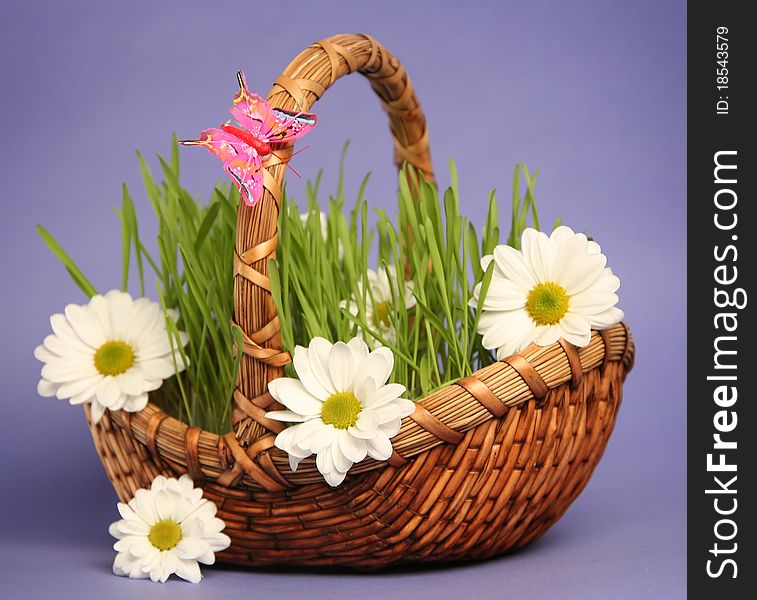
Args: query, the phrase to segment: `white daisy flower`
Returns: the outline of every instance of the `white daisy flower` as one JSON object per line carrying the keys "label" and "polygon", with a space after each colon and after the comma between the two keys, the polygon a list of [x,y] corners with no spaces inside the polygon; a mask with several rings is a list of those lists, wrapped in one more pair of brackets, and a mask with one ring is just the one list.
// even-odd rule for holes
{"label": "white daisy flower", "polygon": [[[50,320],[53,331],[34,352],[35,357],[44,363],[37,389],[40,395],[68,399],[70,404],[91,403],[91,417],[97,423],[106,409],[133,412],[143,409],[148,401],[148,392],[159,388],[164,380],[176,373],[164,315],[159,305],[145,298],[133,300],[129,294],[114,289],[106,294],[93,296],[87,305],[68,304],[64,314],[54,314]],[[183,346],[188,342],[188,336],[181,331],[180,339]],[[185,367],[181,357],[176,356],[179,371]],[[169,309],[169,314],[175,322],[178,318],[178,312]]]}
{"label": "white daisy flower", "polygon": [[277,435],[275,445],[288,453],[291,470],[296,470],[301,460],[315,454],[317,467],[331,487],[340,485],[351,467],[369,456],[377,460],[388,460],[393,451],[390,439],[399,432],[402,420],[414,411],[414,402],[400,397],[406,390],[403,385],[386,383],[392,371],[394,360],[392,352],[388,348],[380,347],[370,352],[365,342],[358,338],[333,344],[323,338],[316,337],[311,340],[308,348],[297,346],[294,353],[293,364],[300,379],[280,378],[269,382],[269,391],[276,400],[285,405],[288,410],[269,412],[266,417],[295,424]]}
{"label": "white daisy flower", "polygon": [[[389,343],[396,343],[396,331],[392,321],[391,316],[394,311],[393,304],[394,300],[392,290],[396,285],[396,271],[394,266],[390,265],[377,271],[367,269],[367,278],[370,292],[366,295],[366,319],[369,325]],[[403,296],[402,300],[406,309],[412,308],[417,304],[413,292],[413,281],[404,281],[402,291]],[[340,307],[346,308],[354,315],[358,315],[358,306],[354,297],[348,301],[344,300],[340,302]],[[372,344],[374,343],[373,338],[358,329],[358,336]],[[363,295],[363,284],[361,280],[358,284],[359,293]]]}
{"label": "white daisy flower", "polygon": [[226,549],[230,544],[230,538],[221,532],[225,526],[224,522],[215,516],[217,509],[214,503],[202,497],[202,489],[193,487],[193,481],[187,474],[178,479],[159,476],[154,479],[150,490],[138,489],[129,504],[118,503],[118,510],[122,519],[111,524],[109,530],[110,534],[119,540],[113,546],[118,553],[113,564],[113,574],[138,579],[150,578],[154,582],[165,582],[172,573],[194,584],[201,580],[200,563],[211,565],[216,561],[214,553]]}
{"label": "white daisy flower", "polygon": [[[561,338],[579,347],[589,344],[592,329],[604,329],[621,321],[625,313],[616,306],[619,297],[615,294],[621,282],[606,265],[607,260],[597,243],[565,226],[555,228],[550,236],[529,227],[523,232],[520,251],[506,245],[496,246],[493,254],[482,258],[481,265],[485,271],[493,260],[495,265],[491,284],[484,300],[478,331],[483,337],[483,346],[488,349],[497,349],[497,356],[500,360],[517,352],[531,344],[549,345]],[[478,304],[481,286],[480,282],[475,288],[470,305],[475,308]]]}

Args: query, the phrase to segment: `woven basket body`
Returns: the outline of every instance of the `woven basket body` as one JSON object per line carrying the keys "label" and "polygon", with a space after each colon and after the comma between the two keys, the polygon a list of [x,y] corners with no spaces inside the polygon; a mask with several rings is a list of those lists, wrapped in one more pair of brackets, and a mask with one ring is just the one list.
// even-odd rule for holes
{"label": "woven basket body", "polygon": [[[267,392],[267,382],[279,376],[291,357],[280,349],[279,320],[270,293],[267,261],[277,250],[276,225],[285,165],[276,158],[266,165],[263,198],[255,207],[240,206],[235,257],[235,319],[245,334],[240,376],[235,394],[234,431],[222,437],[181,423],[151,403],[139,413],[107,413],[96,426],[90,423],[95,445],[120,500],[127,502],[138,488],[147,487],[155,476],[188,473],[217,505],[232,540],[231,547],[217,556],[220,561],[252,566],[277,564],[347,566],[375,568],[398,562],[430,562],[489,557],[525,545],[545,532],[563,513],[587,483],[611,433],[622,396],[622,382],[633,364],[634,348],[628,328],[623,324],[593,334],[589,345],[579,350],[563,341],[548,347],[534,346],[444,388],[420,401],[393,441],[394,454],[386,464],[369,459],[356,465],[342,485],[331,489],[317,472],[313,458],[304,460],[295,474],[289,469],[286,455],[272,445],[283,424],[266,419],[265,412],[280,407]],[[367,77],[389,117],[397,164],[409,162],[430,180],[432,174],[425,119],[404,69],[394,56],[368,35],[340,35],[315,43],[297,56],[275,83],[268,98],[275,107],[306,111],[340,76],[357,71]],[[285,161],[292,147],[283,147],[275,153]]]}

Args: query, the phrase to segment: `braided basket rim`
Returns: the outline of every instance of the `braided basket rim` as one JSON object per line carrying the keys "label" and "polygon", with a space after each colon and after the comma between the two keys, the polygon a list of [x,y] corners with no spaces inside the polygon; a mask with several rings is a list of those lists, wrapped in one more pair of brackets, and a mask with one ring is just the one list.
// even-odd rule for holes
{"label": "braided basket rim", "polygon": [[[467,378],[445,386],[416,402],[416,412],[404,421],[399,434],[392,440],[395,454],[386,462],[368,459],[354,466],[349,476],[381,469],[388,465],[399,466],[416,456],[444,443],[457,443],[465,432],[489,420],[502,417],[507,410],[544,396],[547,392],[567,383],[575,387],[589,371],[605,368],[610,363],[621,363],[625,376],[632,368],[635,358],[635,348],[629,328],[624,322],[603,331],[594,331],[589,345],[579,350],[562,340],[549,346],[530,346],[521,352],[483,368]],[[287,454],[273,445],[274,433],[260,437],[247,448],[240,447],[233,432],[221,435],[189,425],[164,412],[153,401],[140,411],[133,413],[119,411],[109,414],[113,421],[146,447],[157,462],[167,461],[184,469],[197,482],[211,481],[226,487],[241,487],[276,492],[323,481],[312,457],[303,461],[296,472],[289,470]],[[493,378],[505,380],[496,387],[513,389],[513,394],[503,398],[489,387]],[[492,398],[500,405],[492,404]]]}

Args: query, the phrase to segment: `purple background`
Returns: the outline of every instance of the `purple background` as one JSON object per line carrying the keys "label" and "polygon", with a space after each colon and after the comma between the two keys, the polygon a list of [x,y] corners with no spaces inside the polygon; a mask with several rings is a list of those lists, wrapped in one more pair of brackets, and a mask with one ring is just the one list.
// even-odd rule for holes
{"label": "purple background", "polygon": [[[0,164],[3,279],[1,464],[0,596],[7,598],[156,598],[295,597],[306,592],[310,598],[504,598],[682,598],[685,594],[685,64],[685,5],[683,1],[293,3],[67,2],[32,3],[6,0],[0,9],[2,154]],[[464,211],[481,224],[488,189],[497,187],[506,206],[514,164],[521,160],[541,172],[536,194],[545,223],[561,214],[565,222],[596,236],[623,282],[620,299],[638,344],[638,364],[628,380],[618,426],[592,482],[567,514],[542,540],[514,556],[478,564],[370,575],[241,571],[208,568],[203,586],[171,582],[163,587],[111,577],[112,552],[106,526],[116,518],[115,498],[96,456],[81,412],[60,401],[35,396],[39,367],[31,352],[49,331],[47,316],[83,297],[34,233],[36,222],[49,227],[101,291],[120,285],[118,225],[111,208],[120,202],[120,181],[127,180],[135,194],[147,238],[153,233],[148,204],[140,189],[134,148],[150,157],[167,150],[171,131],[187,137],[222,121],[234,90],[236,68],[245,67],[251,87],[263,93],[287,62],[308,43],[334,33],[368,31],[399,56],[410,73],[429,120],[431,144],[442,184],[447,182],[446,160],[457,160]],[[309,178],[325,166],[325,191],[333,191],[340,146],[350,137],[348,190],[354,192],[360,176],[373,170],[368,199],[376,206],[393,207],[395,185],[387,123],[366,82],[357,76],[341,81],[316,107],[321,124],[307,139],[313,148],[296,158],[296,168]],[[205,197],[220,174],[219,165],[203,152],[187,150],[182,154],[185,186]],[[292,177],[289,188],[302,199],[303,182]]]}

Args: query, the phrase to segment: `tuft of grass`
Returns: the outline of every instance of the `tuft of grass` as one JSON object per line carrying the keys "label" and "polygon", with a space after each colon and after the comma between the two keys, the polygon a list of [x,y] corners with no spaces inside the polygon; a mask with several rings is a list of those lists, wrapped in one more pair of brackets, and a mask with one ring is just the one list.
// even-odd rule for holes
{"label": "tuft of grass", "polygon": [[[425,181],[408,165],[400,173],[396,217],[378,208],[376,226],[369,225],[368,208],[364,195],[368,177],[363,180],[349,214],[345,210],[342,161],[337,194],[328,200],[326,236],[321,231],[321,209],[318,199],[320,176],[307,189],[306,217],[302,219],[299,205],[285,193],[279,220],[280,252],[270,264],[273,298],[282,320],[282,346],[292,353],[296,345],[306,345],[313,336],[345,341],[359,332],[367,341],[389,347],[396,357],[392,380],[407,386],[409,396],[416,399],[495,360],[493,353],[483,347],[476,328],[481,315],[481,304],[474,309],[468,306],[475,283],[482,281],[482,299],[491,282],[494,264],[484,273],[479,261],[500,243],[499,210],[494,190],[489,195],[488,209],[481,234],[469,220],[461,214],[456,169],[450,161],[451,186],[442,191]],[[527,226],[539,227],[534,192],[536,179],[522,163],[515,168],[508,243],[518,248],[522,232]],[[397,339],[387,340],[379,329],[366,318],[366,307],[375,301],[366,282],[369,267],[385,271],[389,279],[393,298],[388,316]],[[408,310],[403,303],[405,280],[392,274],[408,274],[417,306]],[[350,299],[357,305],[357,314],[339,305]],[[290,364],[289,375],[296,376]],[[374,268],[372,257],[377,254]]]}
{"label": "tuft of grass", "polygon": [[[483,227],[480,231],[461,213],[455,164],[450,163],[451,185],[443,191],[425,182],[408,166],[400,171],[396,216],[377,208],[375,225],[370,223],[365,193],[369,177],[364,178],[348,213],[346,208],[343,151],[336,194],[327,200],[326,235],[321,232],[320,175],[307,184],[304,220],[296,202],[285,193],[279,217],[279,253],[270,265],[272,295],[281,319],[283,347],[290,352],[319,335],[332,341],[347,340],[359,332],[365,339],[390,347],[396,356],[392,380],[407,386],[410,398],[418,398],[495,360],[493,353],[483,348],[477,329],[482,307],[468,307],[474,285],[481,280],[483,298],[492,279],[493,263],[484,273],[479,261],[500,243],[499,207],[494,190],[490,193]],[[239,193],[230,186],[216,186],[208,203],[203,203],[180,186],[178,147],[174,138],[168,162],[160,156],[161,178],[157,180],[141,155],[137,153],[143,184],[158,223],[157,256],[149,252],[140,236],[136,209],[127,185],[123,185],[121,207],[115,210],[120,222],[122,259],[121,290],[128,290],[135,266],[141,296],[147,293],[146,281],[152,283],[163,308],[177,308],[180,316],[176,323],[166,315],[166,325],[175,363],[187,366],[181,374],[166,381],[153,400],[183,421],[221,434],[230,430],[231,399],[241,356],[233,357],[232,347],[242,347],[242,333],[231,325],[233,310],[233,254]],[[514,171],[508,244],[518,247],[522,231],[528,226],[539,226],[534,193],[537,174],[531,175],[525,165],[519,163]],[[393,302],[388,317],[397,335],[389,341],[366,318],[366,308],[375,300],[366,282],[369,267],[386,271],[391,283]],[[98,291],[51,234],[39,225],[38,233],[88,298]],[[408,310],[400,299],[404,296],[404,279],[390,275],[408,273],[417,303]],[[178,330],[188,332],[190,342],[183,348],[178,342]],[[355,300],[357,315],[339,305],[346,300]],[[287,374],[296,376],[290,364]]]}
{"label": "tuft of grass", "polygon": [[[179,163],[178,146],[174,137],[168,162],[159,156],[162,178],[156,180],[143,157],[137,153],[143,184],[158,223],[157,255],[153,256],[140,238],[137,215],[128,187],[123,184],[121,207],[115,210],[120,222],[122,257],[121,289],[127,292],[130,282],[130,265],[135,262],[140,295],[146,295],[146,279],[153,285],[163,309],[176,308],[181,316],[176,323],[166,314],[166,325],[176,365],[187,365],[183,373],[166,381],[153,400],[185,422],[221,434],[231,429],[231,399],[241,357],[232,357],[232,345],[242,346],[241,332],[231,326],[233,311],[233,253],[239,195],[235,189],[215,187],[209,203],[203,204],[179,185]],[[98,292],[52,235],[39,225],[38,230],[43,240],[64,265],[88,298]],[[178,341],[178,330],[188,332],[190,342],[183,348]]]}

